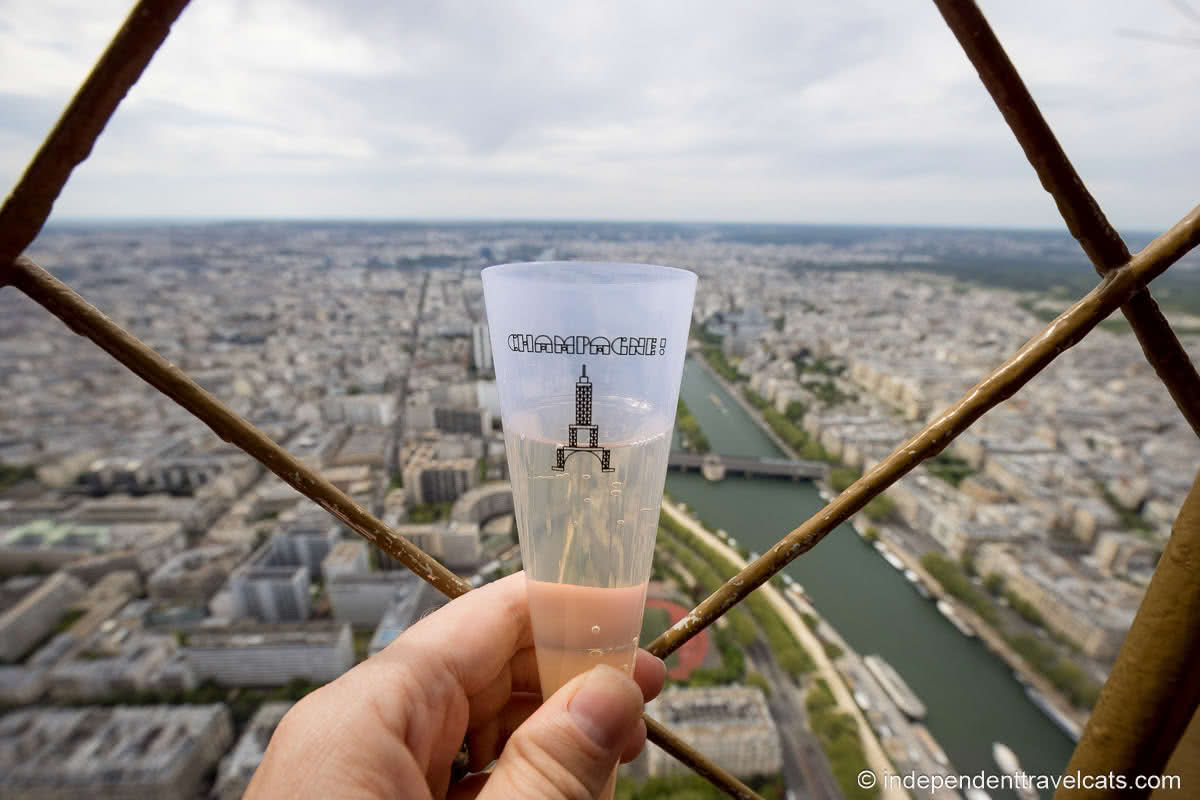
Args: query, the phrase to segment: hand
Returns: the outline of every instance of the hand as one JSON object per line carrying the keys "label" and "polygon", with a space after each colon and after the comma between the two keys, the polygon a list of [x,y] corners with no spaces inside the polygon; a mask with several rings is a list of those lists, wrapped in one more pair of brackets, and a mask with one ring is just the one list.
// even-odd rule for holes
{"label": "hand", "polygon": [[[281,719],[245,798],[477,798],[485,800],[595,800],[618,761],[632,760],[643,748],[647,731],[641,718],[644,702],[659,694],[665,679],[665,664],[642,649],[637,654],[633,678],[604,665],[575,678],[542,704],[524,576],[519,573],[468,593],[411,627],[384,650],[300,701]],[[490,773],[475,774],[450,786],[451,764],[466,737],[473,773],[499,759]]]}

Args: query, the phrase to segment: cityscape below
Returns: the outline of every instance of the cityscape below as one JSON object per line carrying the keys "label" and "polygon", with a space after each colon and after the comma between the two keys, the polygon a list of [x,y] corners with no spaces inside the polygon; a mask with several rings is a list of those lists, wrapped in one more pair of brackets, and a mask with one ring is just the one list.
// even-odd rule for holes
{"label": "cityscape below", "polygon": [[[667,264],[700,276],[640,642],[643,646],[961,396],[1099,280],[1074,241],[1064,232],[935,228],[578,222],[264,222],[67,224],[48,226],[27,254],[415,545],[477,587],[522,569],[480,269],[497,263],[552,260]],[[1200,444],[1155,376],[1130,329],[1117,314],[1006,401],[667,660],[668,688],[646,711],[769,800],[899,800],[904,790],[858,783],[858,774],[1060,774],[1122,644],[1200,461]],[[382,649],[446,598],[21,294],[0,290],[0,796],[16,799],[146,795],[225,800],[241,797],[289,705]],[[617,799],[723,797],[722,793],[650,744],[618,777]],[[1200,257],[1191,254],[1154,285],[1187,351],[1200,352]],[[932,792],[938,800],[1048,799],[1053,792],[1029,788]]]}

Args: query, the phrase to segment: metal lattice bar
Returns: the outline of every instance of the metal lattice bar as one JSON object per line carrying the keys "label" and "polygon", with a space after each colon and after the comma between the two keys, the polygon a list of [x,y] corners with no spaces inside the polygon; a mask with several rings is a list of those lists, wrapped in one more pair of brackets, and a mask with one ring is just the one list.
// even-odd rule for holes
{"label": "metal lattice bar", "polygon": [[51,212],[52,207],[74,168],[88,157],[96,140],[126,93],[134,85],[169,32],[188,0],[140,0],[128,16],[43,143],[0,210],[0,285],[7,282],[4,273],[7,267],[36,237]]}
{"label": "metal lattice bar", "polygon": [[[934,0],[1035,170],[1044,188],[1051,194],[1067,226],[1102,277],[1129,261],[1130,253],[1070,161],[994,32],[973,0]],[[1145,355],[1194,431],[1200,436],[1200,376],[1148,290],[1135,293],[1121,308],[1136,335]]]}
{"label": "metal lattice bar", "polygon": [[[652,652],[668,655],[927,457],[934,455],[988,410],[1013,394],[1064,350],[1073,345],[1118,307],[1122,308],[1152,365],[1193,428],[1200,432],[1200,377],[1144,286],[1200,241],[1200,207],[1133,258],[1082,182],[978,8],[968,0],[935,0],[1076,238],[1103,277],[1102,282],[937,419],[698,606],[686,619],[650,645]],[[27,258],[16,258],[39,232],[73,168],[83,161],[125,93],[135,83],[186,4],[186,0],[140,0],[37,153],[0,212],[0,283],[11,282],[81,335],[89,337],[126,366],[355,530],[452,598],[470,588],[214,398],[183,373]],[[1142,767],[1164,763],[1200,699],[1195,663],[1200,654],[1192,610],[1180,617],[1177,606],[1183,596],[1186,609],[1200,608],[1194,579],[1200,557],[1200,492],[1193,488],[1135,624],[1070,766],[1077,768],[1120,765]],[[736,798],[758,796],[648,717],[649,738]],[[1166,674],[1182,686],[1184,705],[1175,704],[1153,685]],[[1152,665],[1139,656],[1164,640]],[[1135,711],[1146,698],[1153,708],[1139,716]],[[1115,746],[1114,730],[1126,732]]]}
{"label": "metal lattice bar", "polygon": [[[1160,775],[1200,704],[1200,579],[1200,477],[1199,473],[1177,517],[1170,539],[1078,745],[1066,770],[1067,774],[1142,776]],[[1073,800],[1094,800],[1148,796],[1149,789],[1060,789],[1055,797]],[[1190,795],[1196,789],[1185,787]]]}
{"label": "metal lattice bar", "polygon": [[1077,343],[1106,317],[1200,242],[1200,206],[1135,256],[1127,264],[1109,273],[1097,286],[975,386],[957,402],[834,499],[698,605],[694,611],[656,639],[647,649],[661,658],[673,652],[799,556],[812,548],[827,534],[927,458],[937,454],[984,413],[1010,397],[1065,350]]}

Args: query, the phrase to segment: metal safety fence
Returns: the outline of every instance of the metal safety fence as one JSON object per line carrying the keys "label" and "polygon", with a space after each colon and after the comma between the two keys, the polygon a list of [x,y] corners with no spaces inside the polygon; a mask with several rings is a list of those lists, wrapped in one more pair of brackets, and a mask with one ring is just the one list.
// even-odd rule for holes
{"label": "metal safety fence", "polygon": [[[1131,254],[1075,170],[980,10],[971,0],[934,0],[1066,222],[1100,276],[1097,285],[918,433],[727,582],[647,648],[661,658],[671,654],[927,458],[936,455],[983,414],[1011,396],[1118,308],[1126,316],[1147,358],[1189,424],[1200,436],[1200,376],[1151,295],[1147,285],[1200,242],[1200,207],[1195,208],[1139,253]],[[0,210],[0,284],[16,287],[210,427],[218,436],[242,449],[300,492],[452,599],[468,591],[469,585],[362,508],[341,490],[289,453],[23,253],[40,231],[73,169],[85,159],[124,95],[138,80],[188,0],[143,0],[137,3],[47,137]],[[1130,631],[1066,772],[1159,775],[1200,705],[1200,475],[1189,494]],[[647,716],[648,739],[736,798],[757,798],[756,793]],[[1115,798],[1117,789],[1059,789],[1059,798]]]}

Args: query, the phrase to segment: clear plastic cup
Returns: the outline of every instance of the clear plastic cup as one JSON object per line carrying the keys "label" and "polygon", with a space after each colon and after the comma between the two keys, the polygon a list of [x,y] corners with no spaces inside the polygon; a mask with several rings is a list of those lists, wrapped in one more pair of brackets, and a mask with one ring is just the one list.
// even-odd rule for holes
{"label": "clear plastic cup", "polygon": [[601,662],[630,672],[638,643],[697,279],[690,271],[650,265],[568,262],[505,264],[484,269],[482,275],[519,536],[529,590],[531,613],[543,695],[547,697],[574,676]]}

